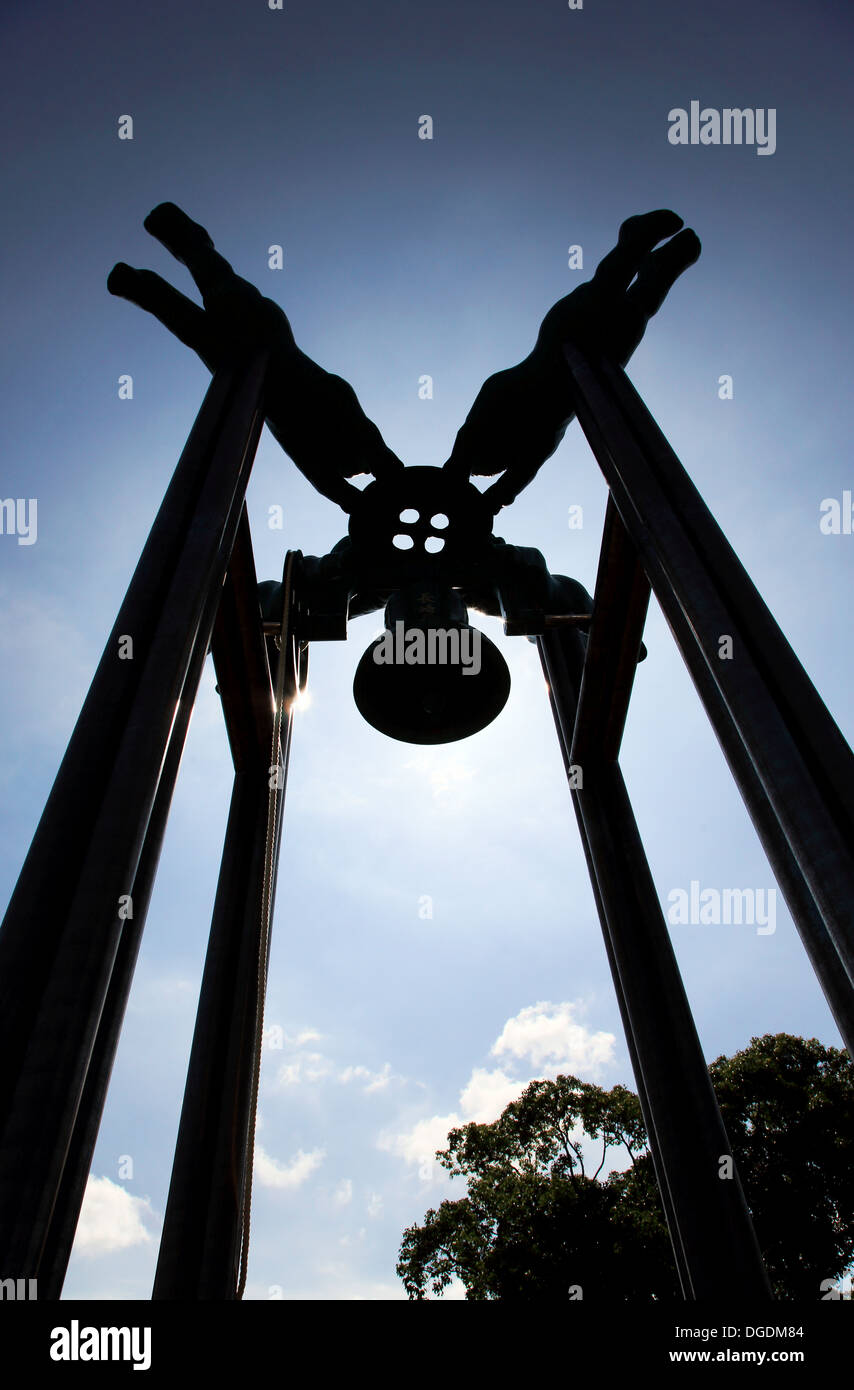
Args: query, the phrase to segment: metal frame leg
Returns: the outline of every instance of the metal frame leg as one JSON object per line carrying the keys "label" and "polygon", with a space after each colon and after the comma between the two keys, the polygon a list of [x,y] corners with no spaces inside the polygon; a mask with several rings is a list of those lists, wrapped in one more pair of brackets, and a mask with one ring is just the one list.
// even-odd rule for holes
{"label": "metal frame leg", "polygon": [[[180,751],[173,735],[183,735],[212,631],[220,593],[261,428],[266,356],[216,372],[155,522],[89,692],[0,931],[0,1036],[5,1061],[0,1086],[0,1266],[28,1278],[45,1274],[54,1289],[64,1269],[92,1153]],[[119,900],[140,891],[127,935]],[[133,660],[119,660],[117,643],[124,634],[133,638]]]}
{"label": "metal frame leg", "polygon": [[[299,655],[291,627],[295,608],[292,588],[279,663],[286,668],[278,673],[285,706],[278,750],[273,754],[278,729],[247,525],[236,551],[214,644],[214,656],[235,765],[235,778],[153,1292],[155,1300],[230,1300],[238,1297],[241,1242],[246,1212],[248,1159],[254,1121],[253,1098],[258,1082],[260,1029],[292,722],[291,700],[299,681]],[[281,779],[271,795],[271,772],[281,758]],[[272,853],[272,880],[267,883],[267,853]]]}
{"label": "metal frame leg", "polygon": [[[660,430],[623,372],[610,362],[589,359],[572,344],[564,345],[578,417],[608,483],[615,504],[687,664],[849,1052],[854,1056],[854,756],[806,673]],[[733,637],[734,659],[721,660],[719,644],[723,634]]]}

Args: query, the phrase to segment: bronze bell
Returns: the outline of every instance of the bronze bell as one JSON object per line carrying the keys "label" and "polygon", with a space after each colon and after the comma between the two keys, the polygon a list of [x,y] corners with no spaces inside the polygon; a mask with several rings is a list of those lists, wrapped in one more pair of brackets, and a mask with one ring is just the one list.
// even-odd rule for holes
{"label": "bronze bell", "polygon": [[467,609],[460,592],[429,579],[395,592],[385,608],[385,633],[371,644],[359,662],[352,687],[356,704],[366,721],[388,737],[415,744],[442,744],[471,736],[493,721],[505,705],[510,691],[510,673],[500,651],[485,635],[469,625]]}

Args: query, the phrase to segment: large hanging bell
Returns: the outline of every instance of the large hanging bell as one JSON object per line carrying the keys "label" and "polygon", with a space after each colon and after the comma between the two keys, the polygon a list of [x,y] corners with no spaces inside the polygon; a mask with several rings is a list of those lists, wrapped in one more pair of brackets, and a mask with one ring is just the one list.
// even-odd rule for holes
{"label": "large hanging bell", "polygon": [[466,605],[459,591],[427,579],[393,593],[385,611],[385,633],[371,644],[359,662],[352,688],[356,704],[366,721],[388,737],[415,744],[442,744],[471,736],[491,723],[505,706],[510,690],[510,673],[498,648],[483,633],[469,625]]}

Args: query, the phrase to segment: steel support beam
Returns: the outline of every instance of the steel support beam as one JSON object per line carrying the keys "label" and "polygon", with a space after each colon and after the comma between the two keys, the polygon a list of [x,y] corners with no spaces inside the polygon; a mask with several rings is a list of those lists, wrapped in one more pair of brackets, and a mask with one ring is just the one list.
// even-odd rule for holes
{"label": "steel support beam", "polygon": [[[849,1052],[854,1056],[854,755],[779,628],[675,454],[624,373],[611,362],[590,359],[572,344],[564,345],[576,412],[609,486],[614,501],[699,692]],[[720,640],[732,637],[733,659],[720,659]]]}
{"label": "steel support beam", "polygon": [[235,778],[153,1292],[154,1300],[231,1300],[237,1297],[254,1128],[253,1097],[257,1090],[266,971],[292,724],[292,700],[299,683],[299,648],[293,633],[293,587],[286,583],[287,602],[275,692],[281,694],[281,725],[275,715],[276,704],[261,621],[248,525],[235,550],[215,632],[213,654],[235,766]]}
{"label": "steel support beam", "polygon": [[731,1178],[721,1178],[721,1162],[731,1151],[616,755],[631,688],[631,676],[614,683],[612,673],[637,659],[648,590],[633,561],[631,548],[614,513],[609,513],[590,634],[586,647],[581,633],[568,629],[550,631],[537,640],[570,785],[602,929],[683,1294],[688,1299],[715,1297],[724,1288],[733,1295],[768,1298],[771,1292],[736,1170]]}
{"label": "steel support beam", "polygon": [[193,692],[197,689],[206,654],[198,643],[173,727],[154,804],[132,890],[134,917],[124,922],[68,1152],[42,1257],[38,1291],[42,1299],[60,1299],[100,1124],[161,851],[173,793],[194,702]]}
{"label": "steel support beam", "polygon": [[[0,1087],[0,1266],[22,1277],[45,1277],[54,1289],[65,1264],[94,1144],[182,745],[242,508],[244,495],[262,424],[266,355],[216,372],[162,504],[88,694],[0,930],[0,1041],[5,1059]],[[119,659],[122,637],[133,638],[133,659]],[[132,920],[122,915],[136,891]]]}
{"label": "steel support beam", "polygon": [[[615,957],[591,849],[577,799],[573,796],[573,804],[609,964],[649,1144],[651,1156],[673,1250],[679,1280],[683,1293],[690,1288],[690,1280],[677,1224],[675,1211],[660,1153],[660,1148],[631,1025],[629,1009]],[[571,785],[573,779],[571,749],[578,697],[578,686],[567,668],[565,650],[572,638],[563,643],[538,641],[538,647],[565,769]],[[573,664],[577,679],[577,667],[583,665],[583,653],[579,651]]]}

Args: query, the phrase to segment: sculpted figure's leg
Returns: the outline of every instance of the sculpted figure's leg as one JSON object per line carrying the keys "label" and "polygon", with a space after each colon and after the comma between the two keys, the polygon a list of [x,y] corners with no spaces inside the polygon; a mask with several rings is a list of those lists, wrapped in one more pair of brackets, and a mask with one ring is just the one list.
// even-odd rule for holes
{"label": "sculpted figure's leg", "polygon": [[276,440],[317,489],[349,513],[360,495],[359,489],[344,480],[366,472],[380,478],[403,469],[403,463],[386,445],[378,428],[365,414],[351,385],[339,376],[327,372],[296,348],[296,356],[273,357],[268,375],[266,410],[266,422]]}
{"label": "sculpted figure's leg", "polygon": [[187,266],[202,295],[218,281],[234,274],[232,267],[215,249],[213,241],[205,229],[191,219],[175,203],[165,202],[155,207],[144,220],[143,225],[178,261]]}
{"label": "sculpted figure's leg", "polygon": [[174,204],[166,202],[157,206],[144,220],[145,229],[187,268],[201,294],[205,308],[218,325],[223,339],[237,347],[256,343],[275,348],[280,357],[298,353],[289,321],[283,310],[272,300],[263,296],[256,287],[236,274],[228,261],[217,251],[207,231]]}
{"label": "sculpted figure's leg", "polygon": [[174,336],[197,353],[212,373],[217,365],[217,346],[212,334],[210,323],[203,309],[172,286],[155,272],[135,269],[124,263],[117,263],[108,276],[107,287],[110,293],[144,308],[160,321]]}
{"label": "sculpted figure's leg", "polygon": [[[446,468],[466,476],[504,474],[485,494],[495,511],[513,500],[557,448],[573,415],[561,345],[571,339],[587,350],[600,351],[624,367],[641,340],[649,318],[657,311],[676,279],[700,254],[700,242],[693,231],[682,228],[682,218],[669,210],[660,210],[627,219],[621,226],[617,245],[602,260],[591,280],[557,302],[544,317],[533,351],[520,363],[487,379],[457,437]],[[658,250],[652,249],[666,236],[671,239]]]}
{"label": "sculpted figure's leg", "polygon": [[386,446],[376,425],[365,416],[353,388],[339,376],[326,372],[297,347],[288,319],[281,308],[249,282],[236,275],[227,260],[217,252],[207,231],[172,203],[162,203],[149,214],[143,225],[188,269],[204,300],[204,311],[153,272],[135,270],[120,262],[108,277],[108,290],[146,309],[198,355],[212,372],[228,358],[262,346],[270,351],[264,415],[271,432],[314,487],[349,512],[360,492],[345,480],[364,472],[380,477],[403,468],[401,460]]}

